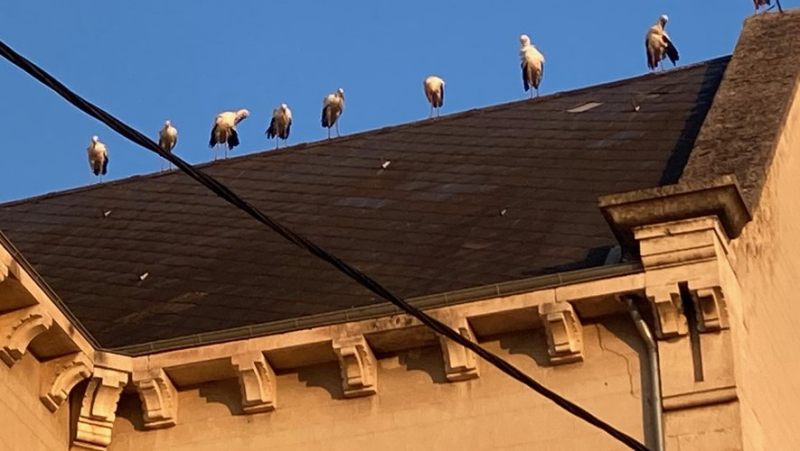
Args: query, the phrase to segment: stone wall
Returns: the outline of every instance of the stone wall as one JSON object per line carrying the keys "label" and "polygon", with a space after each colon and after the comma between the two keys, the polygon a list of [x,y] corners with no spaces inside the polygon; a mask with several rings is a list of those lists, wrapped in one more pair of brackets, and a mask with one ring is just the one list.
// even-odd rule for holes
{"label": "stone wall", "polygon": [[50,412],[39,399],[41,366],[37,360],[29,354],[26,354],[10,368],[0,361],[0,450],[7,451],[65,451],[69,449],[70,426],[70,407],[67,402],[54,413]]}
{"label": "stone wall", "polygon": [[[440,347],[431,347],[412,350],[389,356],[379,356],[378,395],[349,399],[343,399],[338,363],[322,364],[278,376],[278,407],[273,412],[243,415],[238,385],[235,379],[181,389],[179,396],[179,423],[173,428],[144,431],[141,422],[141,404],[135,394],[123,395],[117,415],[111,451],[153,450],[188,451],[231,449],[242,450],[408,450],[574,450],[578,449],[619,450],[622,446],[604,433],[568,414],[528,388],[480,362],[481,377],[463,382],[447,382],[442,368]],[[629,317],[622,315],[601,322],[584,324],[585,361],[550,367],[543,330],[503,335],[482,343],[538,380],[639,440],[644,440],[640,361],[643,347]]]}
{"label": "stone wall", "polygon": [[743,435],[746,450],[779,450],[800,449],[800,430],[797,426],[800,415],[800,338],[800,299],[798,293],[800,278],[800,97],[796,95],[786,121],[786,125],[779,137],[775,156],[753,219],[740,238],[734,241],[735,257],[734,264],[742,289],[741,304],[731,304],[731,310],[736,320],[737,382],[741,404]]}

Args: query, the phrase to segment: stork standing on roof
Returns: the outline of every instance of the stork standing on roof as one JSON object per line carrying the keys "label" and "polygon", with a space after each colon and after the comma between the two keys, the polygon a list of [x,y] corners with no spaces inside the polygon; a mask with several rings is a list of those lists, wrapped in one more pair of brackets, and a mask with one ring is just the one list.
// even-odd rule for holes
{"label": "stork standing on roof", "polygon": [[292,112],[284,102],[278,107],[273,110],[272,118],[269,126],[265,133],[268,139],[276,138],[276,150],[279,146],[279,139],[286,140],[288,139],[292,122]]}
{"label": "stork standing on roof", "polygon": [[524,89],[526,92],[530,91],[531,99],[533,96],[533,91],[531,91],[531,86],[535,89],[537,98],[539,94],[539,87],[543,77],[543,71],[545,59],[542,53],[538,51],[535,46],[531,44],[530,38],[524,34],[519,37],[521,47],[519,52],[521,60],[522,77]]}
{"label": "stork standing on roof", "polygon": [[423,83],[425,95],[431,106],[429,118],[433,117],[434,109],[436,109],[436,117],[439,117],[441,107],[443,106],[444,98],[444,89],[445,83],[443,79],[437,76],[433,75],[426,78]]}
{"label": "stork standing on roof", "polygon": [[674,66],[679,59],[679,54],[665,30],[666,25],[669,19],[667,15],[662,15],[654,25],[650,28],[646,34],[645,44],[647,57],[648,69],[655,70],[664,59],[669,58]]}
{"label": "stork standing on roof", "polygon": [[[765,6],[769,7],[771,5],[771,1],[769,0],[753,0],[754,4],[755,12],[755,14],[758,14],[760,8]],[[783,12],[780,2],[780,0],[776,0],[776,4],[778,8],[779,12]],[[765,11],[766,11],[772,8],[767,8]]]}
{"label": "stork standing on roof", "polygon": [[102,176],[107,173],[108,162],[109,162],[107,149],[106,145],[99,141],[98,136],[94,135],[91,139],[91,143],[87,149],[90,168],[92,172],[95,176],[99,176],[102,182]]}
{"label": "stork standing on roof", "polygon": [[[222,112],[216,116],[214,126],[212,129],[209,145],[212,148],[222,145],[225,149],[225,159],[228,155],[228,152],[240,144],[236,127],[236,125],[249,116],[249,110],[242,109],[235,112],[231,111]],[[215,148],[215,160],[217,159],[216,150]]]}
{"label": "stork standing on roof", "polygon": [[342,88],[338,88],[335,92],[328,95],[323,99],[323,104],[321,121],[322,127],[328,129],[328,140],[331,136],[331,129],[335,124],[337,136],[340,136],[338,126],[338,119],[343,111],[345,99],[344,96],[344,91]]}
{"label": "stork standing on roof", "polygon": [[[163,127],[159,132],[159,139],[158,144],[161,149],[168,153],[171,153],[177,143],[178,137],[178,132],[176,128],[172,125],[170,120],[166,120]],[[169,167],[171,168],[171,163],[169,163]],[[162,171],[163,169],[163,161],[162,163]]]}

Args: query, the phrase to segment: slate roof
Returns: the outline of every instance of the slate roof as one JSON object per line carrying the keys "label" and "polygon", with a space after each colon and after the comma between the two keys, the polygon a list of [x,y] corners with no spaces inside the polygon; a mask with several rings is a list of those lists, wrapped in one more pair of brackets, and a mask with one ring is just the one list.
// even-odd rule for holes
{"label": "slate roof", "polygon": [[[725,57],[678,69],[535,99],[521,101],[349,136],[207,164],[203,168],[262,209],[358,267],[405,298],[420,296],[562,271],[603,265],[615,239],[596,204],[601,195],[677,183],[729,60]],[[0,227],[98,341],[109,348],[327,312],[384,302],[322,263],[289,244],[179,173],[142,176],[0,205]],[[568,112],[591,102],[600,104],[581,112]]]}

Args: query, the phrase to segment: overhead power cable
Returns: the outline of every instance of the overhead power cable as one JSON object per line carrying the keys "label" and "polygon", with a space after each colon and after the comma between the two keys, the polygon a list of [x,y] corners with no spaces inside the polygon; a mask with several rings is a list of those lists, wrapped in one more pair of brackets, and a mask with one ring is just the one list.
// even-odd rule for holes
{"label": "overhead power cable", "polygon": [[147,137],[76,94],[56,79],[0,41],[0,54],[15,65],[55,92],[74,106],[103,123],[127,139],[171,162],[179,169],[226,201],[235,206],[274,231],[288,241],[302,248],[329,264],[378,296],[392,303],[441,335],[462,345],[511,377],[521,382],[568,412],[604,431],[631,449],[639,451],[649,451],[646,447],[635,439],[603,421],[581,407],[545,387],[502,358],[463,336],[453,329],[397,296],[368,276],[299,234],[263,213],[243,199],[226,186],[209,175],[195,168],[174,154],[163,151],[156,143]]}

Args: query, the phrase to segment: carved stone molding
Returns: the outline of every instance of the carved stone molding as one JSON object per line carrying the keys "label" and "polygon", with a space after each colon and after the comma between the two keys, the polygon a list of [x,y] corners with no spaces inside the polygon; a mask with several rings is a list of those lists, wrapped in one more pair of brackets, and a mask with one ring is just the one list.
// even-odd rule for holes
{"label": "carved stone molding", "polygon": [[538,306],[539,314],[545,327],[548,345],[548,352],[551,364],[560,364],[583,360],[583,335],[582,326],[571,304],[567,302],[544,303]]}
{"label": "carved stone molding", "polygon": [[93,364],[90,358],[85,354],[81,352],[50,360],[43,363],[42,385],[40,399],[45,406],[52,412],[55,412],[64,401],[68,399],[71,391],[79,382],[91,376],[93,369]]}
{"label": "carved stone molding", "polygon": [[49,329],[54,320],[38,306],[34,306],[10,312],[0,316],[0,358],[10,367],[25,354],[30,343],[35,337]]}
{"label": "carved stone molding", "polygon": [[142,403],[144,419],[144,428],[153,429],[175,426],[177,421],[177,413],[178,405],[177,392],[172,382],[162,368],[152,368],[144,371],[134,371],[132,378],[133,382],[137,389]]}
{"label": "carved stone molding", "polygon": [[[440,345],[442,349],[446,379],[451,382],[462,381],[472,379],[479,377],[479,372],[477,358],[474,353],[470,351],[463,346],[445,337],[439,336]],[[466,318],[460,318],[452,327],[460,333],[461,336],[476,342],[474,334]]]}
{"label": "carved stone molding", "polygon": [[342,379],[342,384],[345,397],[355,397],[372,395],[377,393],[377,361],[364,336],[358,336],[339,339],[333,341],[333,348],[339,360]]}
{"label": "carved stone molding", "polygon": [[243,411],[247,414],[271,411],[277,407],[276,395],[276,378],[273,370],[267,361],[263,353],[258,351],[231,356],[231,364],[237,373],[241,391]]}
{"label": "carved stone molding", "polygon": [[687,320],[683,311],[680,290],[677,284],[666,285],[646,288],[646,295],[651,305],[656,316],[657,330],[658,337],[662,339],[686,335],[688,332]]}
{"label": "carved stone molding", "polygon": [[697,314],[698,322],[698,328],[700,332],[709,332],[729,328],[728,321],[727,307],[721,287],[696,288],[690,282],[689,287]]}
{"label": "carved stone molding", "polygon": [[117,404],[122,391],[129,379],[128,373],[97,367],[94,372],[85,392],[78,421],[75,439],[73,443],[74,448],[87,450],[104,451],[111,442],[111,437]]}

